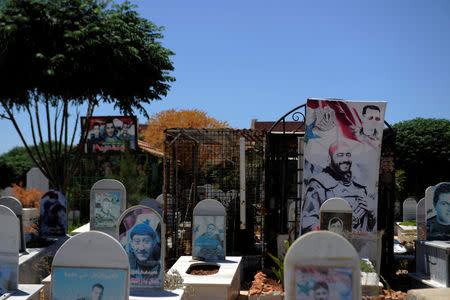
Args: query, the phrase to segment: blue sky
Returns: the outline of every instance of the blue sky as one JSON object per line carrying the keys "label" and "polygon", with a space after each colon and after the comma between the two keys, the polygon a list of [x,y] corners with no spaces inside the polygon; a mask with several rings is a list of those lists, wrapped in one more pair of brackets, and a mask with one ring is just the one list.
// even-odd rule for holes
{"label": "blue sky", "polygon": [[[353,100],[387,101],[386,120],[391,124],[417,117],[450,119],[450,1],[445,0],[421,1],[412,0],[342,1],[233,1],[202,1],[140,0],[132,2],[137,4],[139,13],[159,26],[165,26],[163,45],[176,53],[173,58],[175,69],[173,74],[177,79],[167,96],[162,101],[154,102],[146,108],[149,114],[172,108],[185,109],[201,109],[217,119],[228,122],[234,128],[249,128],[251,120],[255,118],[262,121],[276,120],[289,110],[305,102],[307,98],[339,98]],[[3,141],[0,145],[0,154],[21,143],[10,122],[2,119],[1,124]],[[109,105],[97,109],[99,115],[118,114]],[[27,125],[24,113],[18,119],[22,126]],[[138,115],[141,124],[146,120],[143,116]]]}

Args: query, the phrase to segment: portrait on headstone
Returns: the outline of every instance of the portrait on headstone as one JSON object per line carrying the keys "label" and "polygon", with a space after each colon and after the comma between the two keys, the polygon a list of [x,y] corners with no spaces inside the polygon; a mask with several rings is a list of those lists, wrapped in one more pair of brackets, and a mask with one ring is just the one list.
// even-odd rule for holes
{"label": "portrait on headstone", "polygon": [[45,235],[64,235],[67,229],[66,218],[67,201],[62,193],[58,191],[51,190],[46,193],[41,197],[40,204],[41,233]]}
{"label": "portrait on headstone", "polygon": [[[88,132],[85,147],[85,152],[90,153],[103,153],[111,151],[119,151],[124,152],[127,143],[130,150],[136,150],[137,140],[137,119],[134,117],[125,117],[121,116],[111,117],[99,117],[91,117],[87,128]],[[82,117],[81,121],[83,125],[86,122],[86,118]]]}
{"label": "portrait on headstone", "polygon": [[432,193],[429,195],[426,194],[426,199],[428,195],[429,196],[426,202],[427,218],[427,222],[426,226],[427,230],[426,235],[427,240],[437,240],[450,241],[450,182],[444,182],[446,183],[441,183],[435,186]]}
{"label": "portrait on headstone", "polygon": [[163,283],[162,280],[162,262],[161,239],[161,218],[152,209],[138,208],[127,211],[122,216],[119,225],[119,241],[124,248],[128,256],[130,265],[130,286],[136,288],[161,287]]}
{"label": "portrait on headstone", "polygon": [[97,190],[94,194],[95,207],[94,214],[94,227],[105,227],[110,228],[115,226],[117,221],[120,217],[121,199],[121,192],[101,191]]}
{"label": "portrait on headstone", "polygon": [[352,232],[352,214],[350,213],[325,212],[321,212],[320,227],[321,230],[326,230],[335,232],[341,235],[344,231],[347,232]]}
{"label": "portrait on headstone", "polygon": [[349,101],[308,99],[306,106],[306,130],[302,197],[301,216],[301,234],[314,230],[319,224],[319,214],[320,206],[329,198],[337,197],[345,199],[350,205],[353,211],[352,224],[352,230],[360,232],[374,232],[377,228],[378,183],[381,145],[386,106],[386,102],[355,102]]}
{"label": "portrait on headstone", "polygon": [[125,299],[126,295],[126,287],[127,275],[126,270],[104,269],[70,268],[59,267],[54,269],[54,272],[52,276],[53,284],[53,300],[100,300],[104,299],[119,300]]}
{"label": "portrait on headstone", "polygon": [[352,269],[341,267],[309,267],[297,266],[295,269],[295,300],[343,300],[352,299]]}
{"label": "portrait on headstone", "polygon": [[207,261],[223,260],[225,257],[224,241],[225,237],[225,216],[200,216],[194,215],[193,248],[193,257],[197,259],[203,259]]}

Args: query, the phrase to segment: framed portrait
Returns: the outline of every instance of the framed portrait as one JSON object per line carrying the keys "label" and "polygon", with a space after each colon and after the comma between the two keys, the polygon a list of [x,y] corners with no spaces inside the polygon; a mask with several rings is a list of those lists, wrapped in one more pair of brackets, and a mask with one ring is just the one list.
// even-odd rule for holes
{"label": "framed portrait", "polygon": [[93,226],[96,228],[114,228],[120,216],[121,208],[121,192],[112,190],[95,190],[94,195],[94,222]]}
{"label": "framed portrait", "polygon": [[126,210],[120,217],[117,232],[118,240],[127,253],[130,265],[130,288],[137,289],[162,288],[163,284],[164,262],[163,257],[164,245],[161,241],[161,238],[164,233],[164,228],[161,216],[152,209],[144,206],[135,206]]}
{"label": "framed portrait", "polygon": [[103,299],[118,300],[127,299],[128,295],[127,286],[127,270],[118,269],[88,268],[54,267],[52,275],[52,290],[53,300],[99,300]]}
{"label": "framed portrait", "polygon": [[[136,116],[129,117],[121,116],[94,116],[89,119],[89,123],[86,127],[87,133],[87,137],[85,147],[85,153],[92,153],[121,152],[123,153],[127,146],[129,150],[137,150],[137,145],[138,125]],[[81,121],[83,127],[86,122],[87,118],[82,116]]]}
{"label": "framed portrait", "polygon": [[328,212],[322,211],[320,218],[320,230],[327,230],[335,232],[341,234],[344,232],[352,232],[352,213]]}
{"label": "framed portrait", "polygon": [[225,216],[208,216],[194,215],[193,218],[194,227],[193,232],[193,258],[208,261],[225,260]]}
{"label": "framed portrait", "polygon": [[67,228],[66,219],[67,201],[65,197],[61,192],[52,190],[53,191],[49,191],[42,196],[40,200],[40,209],[41,229],[41,233],[45,235],[65,235]]}

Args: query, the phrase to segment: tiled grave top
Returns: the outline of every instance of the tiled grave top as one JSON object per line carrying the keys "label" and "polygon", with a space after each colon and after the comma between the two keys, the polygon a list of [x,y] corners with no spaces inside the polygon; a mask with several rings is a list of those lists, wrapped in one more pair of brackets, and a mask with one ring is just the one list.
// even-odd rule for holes
{"label": "tiled grave top", "polygon": [[207,199],[200,201],[195,207],[193,211],[193,215],[204,216],[224,216],[226,215],[226,211],[224,206],[218,201],[214,199]]}
{"label": "tiled grave top", "polygon": [[320,208],[320,211],[325,211],[344,212],[352,212],[352,211],[351,207],[347,201],[341,198],[330,198],[323,203]]}

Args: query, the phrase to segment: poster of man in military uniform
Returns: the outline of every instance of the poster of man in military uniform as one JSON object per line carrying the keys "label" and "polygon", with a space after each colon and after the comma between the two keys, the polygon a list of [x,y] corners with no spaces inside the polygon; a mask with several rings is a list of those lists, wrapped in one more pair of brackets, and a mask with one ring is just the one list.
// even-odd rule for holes
{"label": "poster of man in military uniform", "polygon": [[359,232],[376,232],[377,214],[377,200],[378,175],[386,102],[355,102],[339,100],[328,100],[308,99],[306,109],[306,130],[304,162],[304,172],[301,219],[301,234],[317,229],[319,222],[319,216],[320,206],[329,198],[338,197],[347,200],[352,209],[352,230]]}

